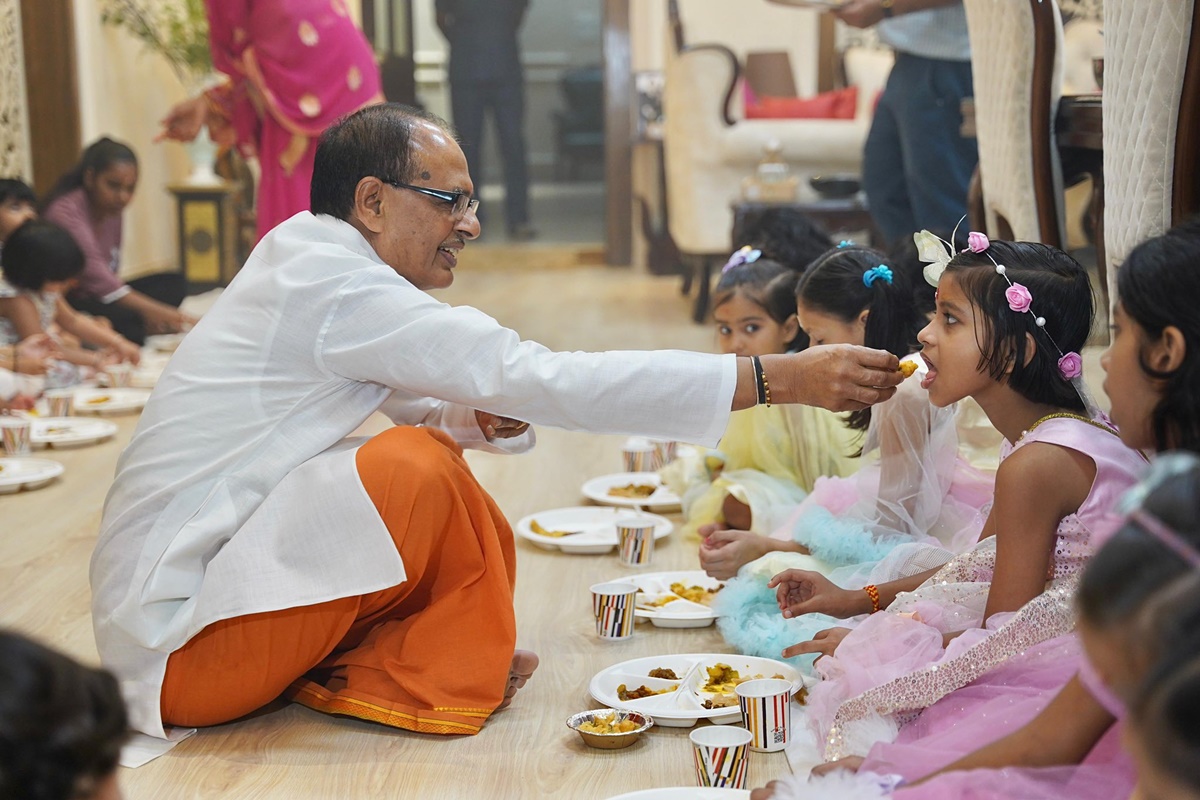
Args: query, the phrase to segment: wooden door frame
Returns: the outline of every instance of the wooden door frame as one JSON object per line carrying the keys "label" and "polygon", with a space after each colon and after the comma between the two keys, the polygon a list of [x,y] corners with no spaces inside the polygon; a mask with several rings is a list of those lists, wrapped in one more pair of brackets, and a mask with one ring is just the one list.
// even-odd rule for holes
{"label": "wooden door frame", "polygon": [[628,265],[632,262],[633,240],[633,221],[632,174],[634,121],[633,116],[632,61],[630,27],[631,0],[603,0],[603,47],[605,114],[605,200],[606,214],[605,257],[608,265]]}
{"label": "wooden door frame", "polygon": [[34,188],[41,195],[48,191],[59,177],[77,162],[82,145],[81,121],[77,72],[73,0],[20,0],[28,115]]}

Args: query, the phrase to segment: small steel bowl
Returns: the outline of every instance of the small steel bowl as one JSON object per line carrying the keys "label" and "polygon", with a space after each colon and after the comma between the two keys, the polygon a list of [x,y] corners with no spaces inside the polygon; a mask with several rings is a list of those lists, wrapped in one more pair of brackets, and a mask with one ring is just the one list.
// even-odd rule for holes
{"label": "small steel bowl", "polygon": [[[654,726],[654,721],[649,715],[638,712],[608,709],[596,709],[578,713],[570,717],[566,722],[567,726],[578,733],[587,745],[601,749],[619,749],[627,747],[635,743],[643,732]],[[623,733],[601,734],[582,731],[579,727],[582,723],[593,720],[598,715],[608,716],[615,715],[614,722],[630,720],[640,724],[635,730]]]}

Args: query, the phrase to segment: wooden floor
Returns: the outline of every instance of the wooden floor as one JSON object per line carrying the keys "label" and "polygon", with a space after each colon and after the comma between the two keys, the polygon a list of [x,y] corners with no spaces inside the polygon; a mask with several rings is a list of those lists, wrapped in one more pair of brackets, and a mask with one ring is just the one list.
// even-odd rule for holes
{"label": "wooden floor", "polygon": [[[253,719],[202,731],[153,763],[121,774],[126,798],[372,798],[376,797],[465,798],[599,798],[643,788],[694,785],[687,729],[654,729],[631,749],[611,752],[588,749],[563,723],[570,714],[596,706],[585,691],[592,674],[620,660],[663,653],[725,651],[715,629],[669,630],[641,626],[629,643],[603,644],[594,637],[588,585],[626,572],[613,556],[573,556],[539,550],[520,540],[517,600],[519,646],[539,652],[543,665],[510,709],[498,713],[475,738],[421,736],[352,720],[328,717],[294,706],[279,706]],[[24,631],[91,664],[97,660],[90,620],[87,569],[103,502],[120,450],[136,425],[136,417],[117,417],[121,429],[115,440],[89,448],[46,452],[67,467],[63,478],[45,489],[0,498],[0,624]],[[565,269],[534,267],[497,268],[480,250],[464,259],[456,286],[440,295],[449,302],[474,304],[525,335],[556,349],[673,348],[711,349],[712,329],[691,324],[676,281],[601,267]],[[470,454],[472,468],[512,521],[535,511],[584,503],[578,489],[585,479],[619,470],[619,439],[540,429],[537,450],[520,458]],[[656,551],[656,569],[696,568],[695,546],[671,536]],[[759,784],[788,768],[783,754],[754,754],[750,779]]]}

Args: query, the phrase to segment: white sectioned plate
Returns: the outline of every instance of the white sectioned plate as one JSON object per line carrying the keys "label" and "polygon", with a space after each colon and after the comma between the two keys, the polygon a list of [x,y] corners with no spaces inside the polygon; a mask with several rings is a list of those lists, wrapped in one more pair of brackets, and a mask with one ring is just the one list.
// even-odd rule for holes
{"label": "white sectioned plate", "polygon": [[751,795],[750,790],[744,790],[725,788],[699,787],[668,787],[636,791],[611,797],[607,800],[747,800]]}
{"label": "white sectioned plate", "polygon": [[24,458],[0,458],[0,494],[14,493],[23,489],[32,490],[46,485],[64,472],[64,466],[58,462],[46,459],[22,457]]}
{"label": "white sectioned plate", "polygon": [[83,388],[76,391],[74,399],[74,409],[76,414],[96,413],[101,414],[116,414],[140,411],[146,403],[150,395],[150,391],[146,389],[130,388]]}
{"label": "white sectioned plate", "polygon": [[[805,687],[804,677],[791,665],[776,660],[727,653],[650,656],[619,663],[597,673],[589,683],[589,692],[594,699],[611,708],[646,712],[653,717],[657,725],[669,727],[692,727],[699,719],[706,719],[715,724],[728,724],[740,721],[740,711],[736,701],[730,706],[707,709],[701,704],[713,695],[702,691],[707,679],[706,668],[723,663],[738,671],[742,679],[780,675],[792,682],[793,693]],[[622,683],[630,690],[644,685],[653,690],[669,689],[674,684],[675,690],[638,699],[621,701],[618,696],[618,688]],[[679,680],[649,677],[649,672],[655,669],[671,669]]]}
{"label": "white sectioned plate", "polygon": [[80,446],[102,441],[111,437],[117,432],[118,426],[110,421],[92,418],[68,417],[57,417],[43,418],[31,418],[31,441],[34,447],[49,447],[60,448]]}
{"label": "white sectioned plate", "polygon": [[[619,518],[638,517],[649,517],[655,521],[655,540],[670,535],[674,525],[664,517],[628,509],[611,507],[584,506],[555,509],[528,515],[517,522],[514,529],[517,534],[541,548],[575,554],[594,554],[607,553],[618,545],[616,523]],[[530,524],[536,520],[543,529],[563,531],[582,531],[567,536],[555,537],[534,533]]]}
{"label": "white sectioned plate", "polygon": [[[585,482],[581,488],[582,493],[588,498],[598,503],[632,508],[636,507],[666,509],[679,509],[681,501],[679,497],[662,484],[661,478],[654,472],[623,472],[597,477]],[[639,498],[618,496],[610,494],[610,490],[631,485],[655,486],[654,492],[647,497]]]}
{"label": "white sectioned plate", "polygon": [[687,587],[698,586],[704,589],[720,589],[724,583],[710,577],[702,571],[678,571],[625,576],[620,579],[635,584],[641,589],[635,614],[637,618],[650,620],[654,626],[672,628],[707,627],[717,618],[709,605],[688,600],[671,591],[672,583],[682,583]]}

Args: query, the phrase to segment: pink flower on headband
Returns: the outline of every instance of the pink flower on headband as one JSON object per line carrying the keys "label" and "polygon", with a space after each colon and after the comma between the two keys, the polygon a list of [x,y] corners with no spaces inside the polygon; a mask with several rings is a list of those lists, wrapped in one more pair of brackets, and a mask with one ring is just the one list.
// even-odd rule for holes
{"label": "pink flower on headband", "polygon": [[1027,287],[1019,283],[1013,283],[1005,291],[1005,295],[1011,310],[1018,313],[1023,313],[1028,312],[1032,302],[1032,297]]}
{"label": "pink flower on headband", "polygon": [[968,236],[968,249],[974,253],[981,253],[985,251],[989,248],[990,244],[988,237],[984,234],[980,232],[970,232]]}
{"label": "pink flower on headband", "polygon": [[1058,360],[1058,364],[1059,372],[1065,380],[1071,380],[1082,375],[1082,360],[1079,354],[1075,352],[1068,352]]}

